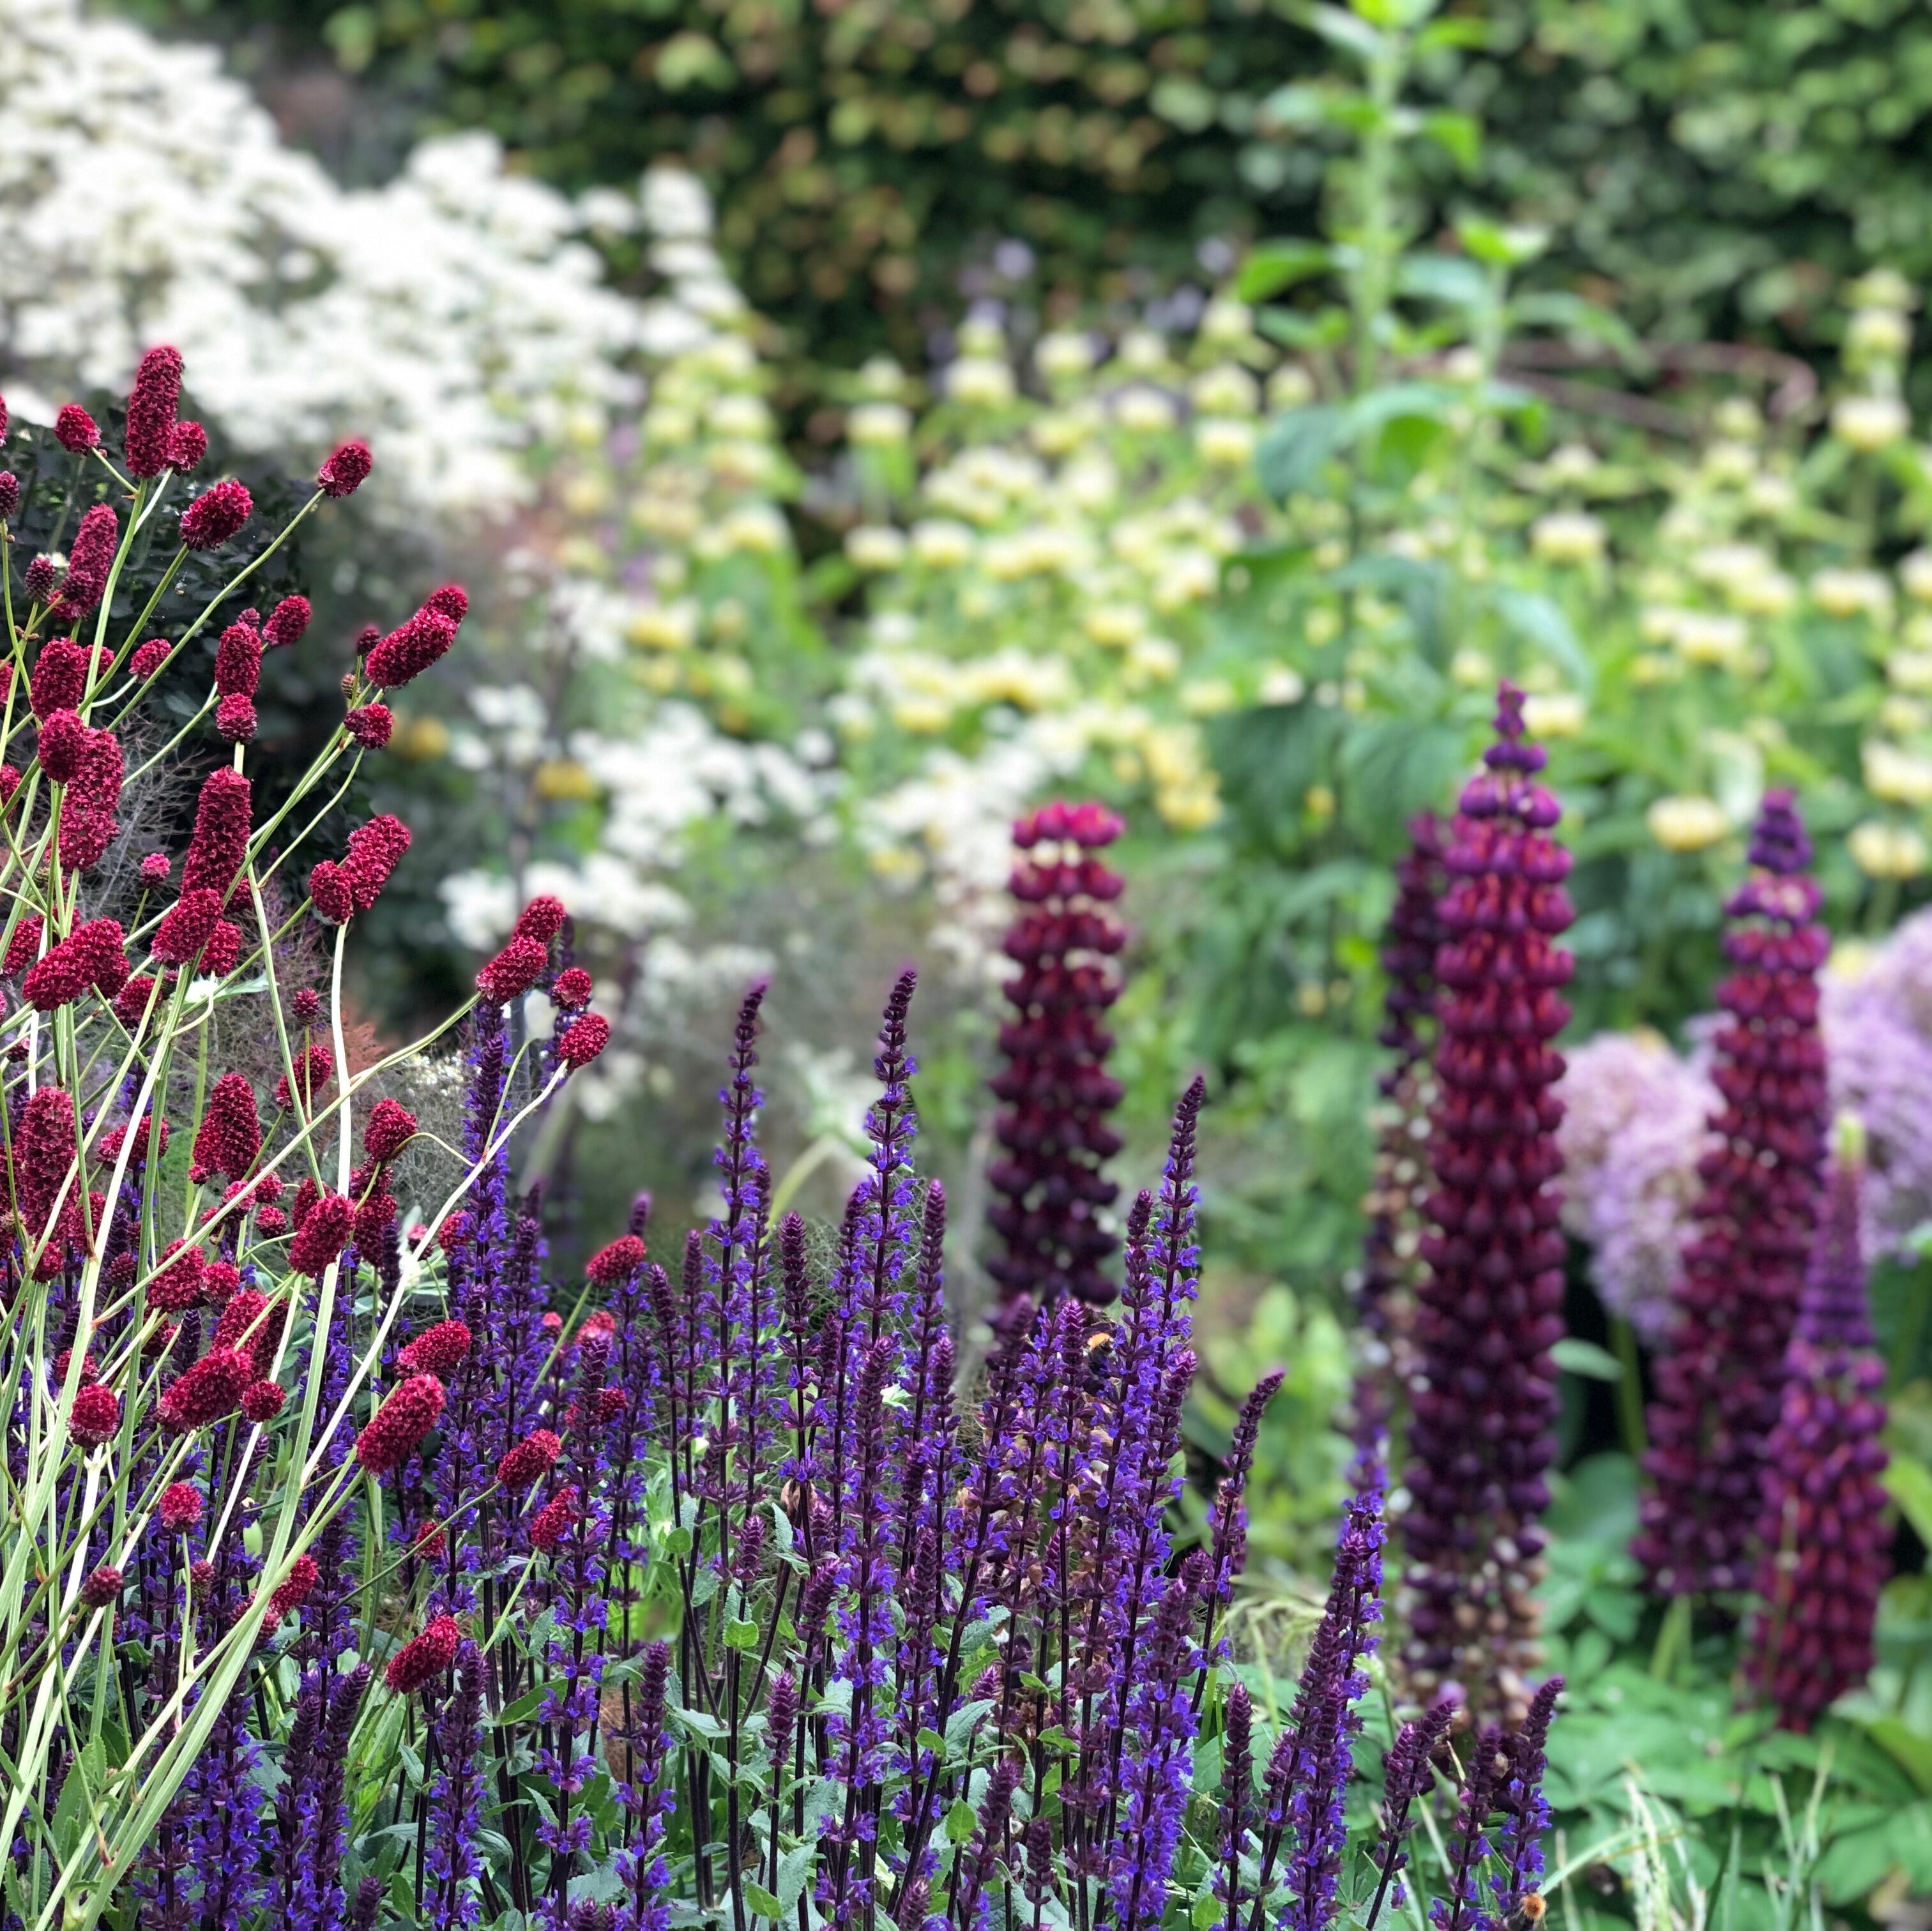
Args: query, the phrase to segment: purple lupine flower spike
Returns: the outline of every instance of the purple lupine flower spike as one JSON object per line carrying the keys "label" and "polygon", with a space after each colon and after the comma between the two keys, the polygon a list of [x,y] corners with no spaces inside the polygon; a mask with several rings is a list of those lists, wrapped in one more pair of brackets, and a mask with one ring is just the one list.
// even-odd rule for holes
{"label": "purple lupine flower spike", "polygon": [[1113,1039],[1103,1021],[1122,988],[1117,961],[1126,931],[1108,908],[1120,897],[1124,881],[1095,855],[1120,835],[1123,821],[1099,805],[1053,802],[1020,820],[1013,832],[1021,856],[1009,886],[1021,909],[1004,943],[1018,970],[1004,988],[1015,1015],[1002,1024],[998,1040],[1006,1064],[990,1084],[1001,1105],[994,1129],[1003,1150],[987,1170],[994,1200],[987,1218],[1001,1246],[987,1267],[1001,1291],[1000,1333],[1024,1329],[1026,1306],[1047,1307],[1066,1294],[1096,1306],[1112,1302],[1117,1291],[1103,1269],[1116,1244],[1099,1219],[1118,1191],[1101,1170],[1122,1142],[1106,1117],[1120,1099],[1121,1087],[1105,1070]]}
{"label": "purple lupine flower spike", "polygon": [[1381,1101],[1375,1180],[1366,1204],[1362,1281],[1357,1297],[1359,1360],[1352,1396],[1352,1431],[1359,1456],[1380,1457],[1403,1390],[1412,1378],[1414,1296],[1420,1273],[1420,1237],[1431,1179],[1426,1149],[1428,1118],[1436,1096],[1430,1063],[1436,1037],[1435,955],[1444,935],[1438,907],[1444,888],[1442,827],[1432,814],[1424,813],[1409,822],[1410,849],[1396,868],[1396,895],[1385,929],[1380,960],[1388,979],[1384,1024],[1377,1040],[1393,1057],[1378,1081]]}
{"label": "purple lupine flower spike", "polygon": [[1829,1183],[1826,1211],[1787,1353],[1780,1415],[1768,1447],[1757,1591],[1762,1600],[1753,1617],[1744,1661],[1748,1680],[1775,1707],[1783,1727],[1802,1732],[1840,1695],[1864,1682],[1872,1666],[1878,1598],[1888,1572],[1883,1363],[1874,1345],[1859,1233],[1862,1132],[1846,1120]]}
{"label": "purple lupine flower spike", "polygon": [[1564,1063],[1550,1043],[1567,1021],[1570,956],[1554,943],[1574,916],[1564,885],[1570,859],[1551,835],[1561,808],[1535,778],[1544,754],[1523,737],[1522,693],[1504,683],[1485,769],[1465,787],[1443,862],[1450,882],[1441,905],[1445,937],[1436,957],[1442,995],[1430,1156],[1435,1175],[1416,1326],[1418,1363],[1406,1481],[1412,1499],[1403,1519],[1408,1675],[1424,1698],[1456,1681],[1516,1722],[1528,1707],[1525,1674],[1537,1661],[1535,1585],[1542,1573],[1547,1473],[1556,1453],[1556,1372],[1550,1351],[1562,1333],[1565,1242],[1558,1223],[1558,1081]]}
{"label": "purple lupine flower spike", "polygon": [[1802,823],[1789,793],[1767,793],[1750,847],[1751,874],[1728,904],[1724,951],[1733,968],[1718,990],[1726,1019],[1717,1033],[1712,1076],[1722,1103],[1711,1123],[1717,1139],[1698,1164],[1703,1189],[1694,1210],[1698,1230],[1685,1249],[1648,1417],[1647,1491],[1633,1549],[1655,1588],[1672,1596],[1750,1586],[1769,1436],[1778,1419],[1783,1367],[1816,1223],[1828,1120],[1825,1057],[1819,1026],[1818,970],[1830,949]]}

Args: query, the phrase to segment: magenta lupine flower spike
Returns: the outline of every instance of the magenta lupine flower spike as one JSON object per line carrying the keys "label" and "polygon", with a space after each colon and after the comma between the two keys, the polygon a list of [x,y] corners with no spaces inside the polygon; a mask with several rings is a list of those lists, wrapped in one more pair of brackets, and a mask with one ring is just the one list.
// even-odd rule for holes
{"label": "magenta lupine flower spike", "polygon": [[1380,1043],[1393,1057],[1378,1081],[1382,1102],[1374,1186],[1366,1203],[1362,1282],[1358,1296],[1359,1362],[1352,1398],[1352,1432],[1364,1466],[1386,1456],[1384,1445],[1402,1389],[1412,1378],[1414,1294],[1420,1273],[1419,1237],[1431,1179],[1425,1147],[1427,1118],[1436,1098],[1430,1063],[1435,1044],[1436,952],[1443,936],[1438,906],[1444,889],[1442,827],[1432,814],[1424,813],[1410,821],[1410,848],[1396,868],[1396,897],[1388,917],[1380,958],[1388,982]]}
{"label": "magenta lupine flower spike", "polygon": [[1001,1246],[988,1270],[999,1285],[1008,1328],[1024,1326],[1026,1307],[1050,1306],[1065,1293],[1096,1306],[1112,1302],[1117,1290],[1102,1269],[1118,1243],[1099,1221],[1118,1191],[1101,1170],[1122,1141],[1106,1120],[1122,1092],[1104,1068],[1113,1039],[1103,1020],[1121,989],[1118,959],[1126,930],[1110,910],[1124,882],[1096,855],[1120,834],[1122,820],[1098,805],[1054,802],[1019,820],[1013,833],[1020,854],[1009,885],[1021,909],[1004,943],[1019,969],[1004,988],[1015,1015],[1001,1026],[999,1045],[1006,1063],[991,1085],[1001,1105],[994,1129],[1004,1151],[989,1165],[988,1181],[996,1198],[987,1218]]}
{"label": "magenta lupine flower spike", "polygon": [[1442,991],[1430,1156],[1435,1173],[1416,1324],[1418,1368],[1406,1480],[1412,1498],[1403,1520],[1408,1669],[1414,1690],[1426,1702],[1452,1681],[1467,1686],[1513,1723],[1528,1709],[1525,1673],[1537,1659],[1534,1586],[1541,1573],[1547,1474],[1556,1450],[1556,1375],[1550,1349],[1562,1333],[1564,1240],[1558,1222],[1560,1103],[1553,1090],[1564,1063],[1550,1043],[1567,1022],[1570,955],[1554,943],[1574,916],[1564,888],[1570,857],[1551,835],[1561,808],[1535,778],[1544,754],[1523,738],[1522,693],[1504,683],[1486,768],[1465,787],[1442,862],[1450,881],[1439,909],[1444,934],[1436,961]]}
{"label": "magenta lupine flower spike", "polygon": [[1828,1114],[1816,974],[1829,949],[1829,936],[1816,917],[1821,895],[1806,871],[1811,850],[1790,793],[1772,792],[1766,796],[1750,850],[1750,875],[1728,904],[1724,950],[1733,968],[1718,990],[1725,1018],[1715,1037],[1712,1076],[1722,1103],[1710,1123],[1717,1141],[1698,1165],[1703,1188],[1694,1210],[1697,1228],[1685,1249],[1648,1419],[1649,1483],[1633,1549],[1657,1589],[1671,1595],[1750,1586],[1768,1438],[1778,1418],[1782,1369],[1816,1223]]}
{"label": "magenta lupine flower spike", "polygon": [[1859,1224],[1863,1165],[1862,1132],[1847,1121],[1831,1177],[1826,1210],[1786,1354],[1780,1413],[1768,1444],[1757,1590],[1762,1600],[1753,1619],[1745,1660],[1748,1678],[1775,1706],[1782,1726],[1802,1732],[1838,1696],[1862,1683],[1871,1668],[1877,1600],[1888,1570],[1883,1442],[1885,1369],[1870,1324]]}

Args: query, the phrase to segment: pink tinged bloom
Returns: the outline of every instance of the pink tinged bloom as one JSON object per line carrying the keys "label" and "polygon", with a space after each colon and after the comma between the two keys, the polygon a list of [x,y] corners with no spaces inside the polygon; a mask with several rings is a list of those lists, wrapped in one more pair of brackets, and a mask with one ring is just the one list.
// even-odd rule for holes
{"label": "pink tinged bloom", "polygon": [[205,1508],[201,1495],[194,1486],[186,1482],[176,1482],[164,1489],[159,1502],[158,1513],[163,1528],[171,1533],[182,1533],[199,1525]]}
{"label": "pink tinged bloom", "polygon": [[248,1353],[230,1348],[215,1348],[185,1371],[164,1391],[159,1405],[159,1417],[164,1426],[176,1435],[192,1432],[236,1412],[243,1393],[256,1378],[252,1360]]}
{"label": "pink tinged bloom", "polygon": [[[145,1116],[134,1130],[130,1162],[136,1168],[148,1160],[152,1140],[151,1129],[154,1123]],[[100,1159],[110,1166],[118,1159],[128,1136],[125,1126],[116,1126],[104,1136],[100,1144]],[[159,1153],[165,1156],[170,1136],[169,1123],[164,1118],[159,1122]]]}
{"label": "pink tinged bloom", "polygon": [[136,479],[157,475],[167,464],[170,440],[177,418],[184,363],[179,351],[164,345],[149,350],[142,358],[128,400],[124,445],[128,473]]}
{"label": "pink tinged bloom", "polygon": [[9,976],[16,974],[34,961],[38,953],[44,922],[38,913],[24,916],[15,926],[3,961],[0,962],[0,970]]}
{"label": "pink tinged bloom", "polygon": [[448,1320],[436,1324],[407,1344],[398,1354],[398,1366],[406,1375],[428,1374],[446,1377],[460,1365],[470,1352],[472,1337],[468,1327],[460,1321]]}
{"label": "pink tinged bloom", "polygon": [[343,721],[350,738],[368,750],[380,750],[387,747],[394,730],[394,715],[388,707],[378,702],[350,709]]}
{"label": "pink tinged bloom", "polygon": [[217,706],[215,721],[218,734],[228,743],[251,742],[259,726],[254,699],[247,695],[236,694],[219,698]]}
{"label": "pink tinged bloom", "polygon": [[257,1426],[266,1426],[280,1414],[287,1398],[285,1389],[274,1381],[266,1378],[251,1383],[243,1392],[241,1409],[246,1420]]}
{"label": "pink tinged bloom", "polygon": [[167,466],[182,475],[191,474],[205,458],[208,450],[208,437],[203,425],[194,420],[177,421],[170,434],[167,450]]}
{"label": "pink tinged bloom", "polygon": [[401,626],[370,647],[365,661],[366,673],[376,685],[392,689],[405,685],[434,664],[448,651],[457,636],[457,622],[442,612],[424,607]]}
{"label": "pink tinged bloom", "polygon": [[424,1373],[410,1376],[392,1392],[358,1436],[355,1451],[358,1461],[370,1473],[379,1475],[395,1471],[417,1448],[442,1414],[445,1399],[444,1384],[434,1375]]}
{"label": "pink tinged bloom", "polygon": [[190,505],[181,517],[180,541],[184,547],[194,550],[217,547],[232,538],[248,520],[253,511],[252,499],[244,484],[232,479],[216,482]]}
{"label": "pink tinged bloom", "polygon": [[83,871],[98,862],[120,827],[113,814],[118,805],[125,769],[121,745],[112,730],[102,727],[87,731],[80,769],[70,784],[62,814],[58,853],[64,866]]}
{"label": "pink tinged bloom", "polygon": [[70,1414],[69,1432],[74,1441],[88,1449],[101,1446],[114,1438],[119,1429],[122,1406],[118,1395],[102,1384],[96,1383],[81,1387],[76,1393]]}
{"label": "pink tinged bloom", "polygon": [[14,1198],[26,1217],[28,1234],[36,1240],[40,1237],[64,1189],[63,1220],[79,1219],[74,1186],[68,1183],[77,1160],[78,1145],[75,1111],[71,1096],[62,1088],[44,1085],[27,1101],[14,1135]]}
{"label": "pink tinged bloom", "polygon": [[470,606],[466,592],[459,585],[451,583],[442,586],[426,600],[423,607],[448,617],[452,622],[460,625],[467,614]]}
{"label": "pink tinged bloom", "polygon": [[305,1603],[320,1579],[320,1569],[314,1556],[305,1552],[296,1558],[283,1582],[276,1587],[271,1597],[271,1612],[279,1617],[293,1613]]}
{"label": "pink tinged bloom", "polygon": [[200,888],[212,888],[225,898],[235,888],[246,861],[251,820],[251,786],[248,777],[226,765],[214,769],[203,781],[198,798],[194,826],[183,870],[183,895]]}
{"label": "pink tinged bloom", "polygon": [[118,922],[110,917],[88,921],[76,928],[68,942],[82,959],[93,988],[110,999],[118,994],[128,981],[130,970],[125,952],[124,934]]}
{"label": "pink tinged bloom", "polygon": [[222,978],[232,972],[239,961],[242,947],[242,937],[240,928],[234,922],[224,919],[218,921],[202,954],[200,967],[202,973]]}
{"label": "pink tinged bloom", "polygon": [[364,1153],[371,1161],[380,1162],[394,1160],[416,1132],[418,1126],[416,1116],[393,1099],[380,1099],[371,1111],[364,1129],[363,1144]]}
{"label": "pink tinged bloom", "polygon": [[184,891],[158,927],[152,946],[154,957],[164,963],[186,965],[198,959],[221,919],[222,895],[211,888]]}
{"label": "pink tinged bloom", "polygon": [[446,1614],[434,1618],[420,1634],[398,1651],[386,1667],[385,1679],[388,1687],[399,1696],[412,1695],[447,1672],[453,1664],[462,1640],[461,1632],[454,1618]]}
{"label": "pink tinged bloom", "polygon": [[392,814],[380,814],[350,833],[342,865],[350,880],[356,911],[364,913],[372,908],[399,862],[409,849],[412,837],[406,824]]}
{"label": "pink tinged bloom", "polygon": [[542,1477],[555,1463],[561,1451],[561,1440],[554,1432],[539,1429],[512,1447],[500,1459],[496,1472],[497,1481],[505,1489],[515,1492],[530,1487]]}
{"label": "pink tinged bloom", "polygon": [[357,439],[340,445],[323,464],[316,478],[317,485],[324,493],[336,499],[352,494],[368,477],[373,469],[373,457],[367,442]]}
{"label": "pink tinged bloom", "polygon": [[138,682],[146,682],[158,673],[172,652],[172,646],[166,638],[155,637],[146,640],[132,653],[129,666],[131,676]]}
{"label": "pink tinged bloom", "polygon": [[98,1610],[110,1608],[118,1602],[124,1586],[123,1571],[112,1564],[104,1564],[94,1570],[83,1581],[80,1594],[80,1601],[87,1609]]}
{"label": "pink tinged bloom", "polygon": [[0,520],[11,521],[17,513],[20,497],[20,485],[16,477],[10,471],[0,471]]}
{"label": "pink tinged bloom", "polygon": [[86,692],[89,655],[86,648],[68,636],[50,638],[40,648],[30,679],[31,701],[35,715],[44,721],[58,712],[76,711]]}
{"label": "pink tinged bloom", "polygon": [[578,1011],[588,1004],[594,992],[593,982],[589,973],[581,967],[571,967],[560,973],[550,991],[554,1003],[564,1011]]}
{"label": "pink tinged bloom", "polygon": [[324,1014],[324,1003],[319,993],[312,988],[303,988],[295,992],[291,1002],[291,1015],[296,1024],[304,1027],[312,1026],[320,1023]]}
{"label": "pink tinged bloom", "polygon": [[262,634],[268,648],[292,646],[304,634],[312,618],[312,607],[307,597],[293,594],[278,601],[262,627]]}
{"label": "pink tinged bloom", "polygon": [[556,1048],[560,1060],[568,1067],[578,1070],[594,1060],[607,1046],[611,1033],[609,1022],[599,1015],[587,1014],[579,1018],[558,1038]]}
{"label": "pink tinged bloom", "polygon": [[278,1239],[288,1231],[287,1214],[280,1207],[271,1205],[258,1209],[256,1216],[256,1228],[263,1239]]}
{"label": "pink tinged bloom", "polygon": [[562,928],[568,915],[562,901],[552,895],[540,895],[530,901],[519,916],[512,929],[512,938],[531,940],[547,947]]}
{"label": "pink tinged bloom", "polygon": [[113,1000],[113,1009],[118,1019],[131,1031],[140,1024],[158,983],[153,977],[143,974],[132,976]]}
{"label": "pink tinged bloom", "polygon": [[70,783],[84,768],[90,730],[74,709],[57,710],[40,725],[37,751],[43,768],[51,782],[63,785]]}
{"label": "pink tinged bloom", "polygon": [[578,1518],[577,1489],[574,1485],[562,1488],[530,1522],[529,1536],[532,1548],[547,1552],[553,1550]]}
{"label": "pink tinged bloom", "polygon": [[93,610],[99,603],[104,592],[119,540],[119,527],[116,511],[104,503],[89,509],[82,518],[70,550],[67,573],[62,586],[63,608],[76,613]]}
{"label": "pink tinged bloom", "polygon": [[382,1252],[390,1228],[399,1216],[399,1204],[393,1195],[385,1191],[378,1191],[356,1206],[352,1237],[360,1251],[373,1256]]}
{"label": "pink tinged bloom", "polygon": [[208,1258],[201,1249],[177,1239],[165,1252],[163,1264],[146,1286],[148,1306],[166,1312],[182,1312],[200,1303]]}
{"label": "pink tinged bloom", "polygon": [[62,406],[56,415],[53,433],[63,447],[73,454],[82,454],[99,445],[100,438],[98,426],[88,412],[80,405],[71,403]]}
{"label": "pink tinged bloom", "polygon": [[42,1012],[56,1011],[80,996],[88,987],[88,975],[83,962],[75,953],[70,943],[64,942],[53,947],[28,970],[22,982],[22,994],[29,1005]]}
{"label": "pink tinged bloom", "polygon": [[631,1277],[643,1266],[647,1255],[644,1242],[636,1235],[626,1234],[605,1246],[592,1255],[586,1264],[586,1276],[594,1284],[607,1288],[619,1285]]}
{"label": "pink tinged bloom", "polygon": [[503,948],[478,972],[476,982],[479,991],[494,1004],[506,1004],[532,989],[548,967],[548,945],[528,936],[513,937]]}
{"label": "pink tinged bloom", "polygon": [[[212,1348],[238,1349],[248,1352],[258,1363],[271,1357],[280,1324],[279,1318],[271,1321],[271,1302],[259,1289],[248,1288],[232,1291],[222,1309],[211,1343]],[[250,1380],[262,1378],[258,1373]]]}
{"label": "pink tinged bloom", "polygon": [[[313,1105],[317,1096],[326,1090],[334,1075],[333,1056],[330,1047],[317,1042],[294,1057],[292,1090],[287,1074],[279,1078],[272,1097],[279,1110],[289,1111],[298,1096],[304,1109]],[[294,1219],[298,1225],[314,1197],[314,1182],[305,1177],[298,1189]]]}
{"label": "pink tinged bloom", "polygon": [[346,1197],[333,1192],[322,1195],[302,1221],[290,1249],[290,1264],[295,1272],[318,1276],[337,1258],[352,1235],[355,1214],[354,1204]]}
{"label": "pink tinged bloom", "polygon": [[312,868],[308,881],[310,897],[316,916],[332,926],[345,925],[355,916],[354,893],[350,876],[342,866],[334,861],[323,859]]}
{"label": "pink tinged bloom", "polygon": [[23,573],[23,589],[29,603],[45,603],[55,586],[56,566],[51,557],[42,553],[29,560]]}
{"label": "pink tinged bloom", "polygon": [[193,1147],[194,1162],[208,1172],[238,1180],[250,1171],[260,1152],[260,1131],[254,1088],[245,1075],[231,1072],[218,1078],[209,1093]]}
{"label": "pink tinged bloom", "polygon": [[254,695],[258,689],[263,649],[262,634],[251,624],[238,622],[225,627],[218,646],[214,673],[216,691],[222,695]]}
{"label": "pink tinged bloom", "polygon": [[223,1259],[210,1261],[203,1276],[202,1290],[203,1299],[210,1306],[224,1309],[240,1288],[241,1277],[238,1270],[232,1264]]}

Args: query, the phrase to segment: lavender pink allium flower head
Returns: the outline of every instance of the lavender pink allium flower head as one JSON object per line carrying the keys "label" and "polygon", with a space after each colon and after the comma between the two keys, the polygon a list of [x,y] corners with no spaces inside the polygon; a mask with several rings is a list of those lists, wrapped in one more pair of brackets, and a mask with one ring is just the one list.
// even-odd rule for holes
{"label": "lavender pink allium flower head", "polygon": [[1554,943],[1574,916],[1566,890],[1570,856],[1551,835],[1561,808],[1537,779],[1544,754],[1523,737],[1522,694],[1505,683],[1485,769],[1465,787],[1442,861],[1450,882],[1439,909],[1444,934],[1436,962],[1441,993],[1430,1155],[1435,1174],[1416,1327],[1418,1365],[1406,1480],[1412,1501],[1402,1520],[1408,1677],[1424,1702],[1458,1682],[1516,1721],[1528,1708],[1527,1674],[1538,1657],[1534,1588],[1542,1573],[1547,1477],[1556,1452],[1556,1369],[1550,1351],[1562,1333],[1565,1244],[1559,1224],[1557,1083],[1564,1064],[1551,1043],[1567,1021],[1570,956]]}
{"label": "lavender pink allium flower head", "polygon": [[1817,915],[1820,893],[1807,872],[1810,849],[1790,793],[1767,793],[1750,850],[1750,875],[1728,904],[1725,951],[1733,969],[1718,990],[1726,1019],[1715,1035],[1712,1076],[1720,1101],[1712,1124],[1716,1141],[1700,1162],[1696,1228],[1675,1287],[1666,1342],[1656,1360],[1640,1529],[1633,1548],[1655,1588],[1671,1595],[1750,1586],[1768,1438],[1777,1418],[1783,1362],[1816,1229],[1828,1107],[1817,975],[1830,945]]}

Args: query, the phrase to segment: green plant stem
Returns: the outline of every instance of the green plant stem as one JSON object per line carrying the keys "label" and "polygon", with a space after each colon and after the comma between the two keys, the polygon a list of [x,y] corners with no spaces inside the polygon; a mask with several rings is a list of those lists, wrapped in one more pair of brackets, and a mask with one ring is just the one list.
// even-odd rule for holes
{"label": "green plant stem", "polygon": [[1616,1404],[1620,1432],[1626,1452],[1640,1464],[1648,1449],[1644,1414],[1639,1350],[1634,1327],[1627,1317],[1611,1315],[1608,1327],[1613,1351],[1622,1370],[1616,1384]]}

